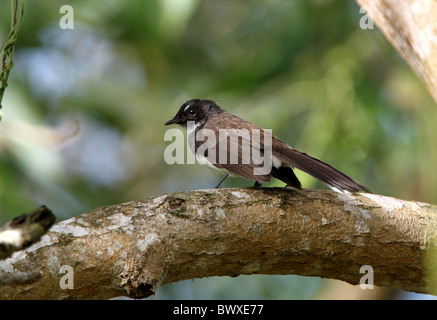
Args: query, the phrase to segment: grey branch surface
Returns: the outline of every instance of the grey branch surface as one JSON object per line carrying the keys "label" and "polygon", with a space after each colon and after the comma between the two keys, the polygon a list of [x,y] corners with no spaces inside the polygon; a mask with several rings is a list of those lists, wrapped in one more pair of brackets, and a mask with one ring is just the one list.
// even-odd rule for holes
{"label": "grey branch surface", "polygon": [[[126,295],[137,298],[149,296],[161,285],[187,279],[217,276],[236,276],[244,274],[292,274],[339,279],[357,285],[363,276],[360,272],[360,266],[369,265],[374,268],[374,284],[418,292],[429,292],[435,282],[435,274],[428,273],[426,267],[435,263],[435,255],[426,255],[434,251],[437,226],[437,206],[371,194],[344,195],[330,191],[314,190],[299,191],[280,188],[211,189],[180,192],[101,208],[55,224],[40,241],[23,251],[14,253],[11,258],[0,262],[0,272],[34,272],[41,276],[30,284],[0,286],[0,299],[103,299]],[[61,289],[60,282],[64,274],[59,270],[66,265],[70,266],[74,275],[74,289]]]}

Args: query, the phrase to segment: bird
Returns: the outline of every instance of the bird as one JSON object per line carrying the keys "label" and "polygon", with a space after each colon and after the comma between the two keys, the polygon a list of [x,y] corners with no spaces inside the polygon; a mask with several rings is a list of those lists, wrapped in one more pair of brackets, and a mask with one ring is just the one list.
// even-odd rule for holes
{"label": "bird", "polygon": [[[302,189],[301,183],[295,174],[293,169],[298,169],[321,181],[334,191],[341,193],[372,192],[359,182],[324,162],[295,149],[271,133],[271,130],[266,130],[252,123],[225,111],[214,100],[202,99],[191,99],[183,104],[173,118],[167,121],[164,125],[179,124],[187,130],[190,150],[195,155],[197,160],[225,173],[225,175],[215,187],[220,188],[224,180],[229,176],[241,176],[247,179],[255,181],[254,187],[260,187],[262,183],[269,182],[272,177],[280,180],[290,187]],[[258,153],[261,157],[270,152],[270,167],[263,171],[262,164],[254,158],[250,158],[250,151]],[[205,135],[199,139],[199,134],[206,131],[208,139],[205,143]]]}

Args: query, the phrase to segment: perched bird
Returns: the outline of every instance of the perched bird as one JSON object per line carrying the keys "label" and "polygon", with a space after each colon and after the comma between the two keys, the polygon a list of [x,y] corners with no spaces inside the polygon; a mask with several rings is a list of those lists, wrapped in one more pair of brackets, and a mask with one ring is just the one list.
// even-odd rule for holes
{"label": "perched bird", "polygon": [[[271,177],[278,179],[290,186],[301,189],[301,185],[292,168],[301,170],[321,181],[335,191],[343,193],[350,193],[362,191],[370,193],[370,190],[355,180],[329,165],[304,153],[298,151],[279,139],[269,131],[261,128],[232,114],[226,112],[213,101],[204,99],[192,99],[183,104],[173,119],[167,121],[164,125],[177,124],[182,125],[187,131],[190,148],[198,160],[227,173],[215,188],[218,188],[229,174],[242,176],[255,181],[255,185],[270,181]],[[266,163],[271,165],[264,171]],[[252,155],[258,153],[258,159]],[[264,159],[267,154],[270,158]],[[263,164],[261,160],[267,160]]]}

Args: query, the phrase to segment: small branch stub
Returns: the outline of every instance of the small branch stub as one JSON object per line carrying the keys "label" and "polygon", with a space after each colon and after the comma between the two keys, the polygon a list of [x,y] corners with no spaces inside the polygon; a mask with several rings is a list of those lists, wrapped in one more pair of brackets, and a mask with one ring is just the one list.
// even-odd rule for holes
{"label": "small branch stub", "polygon": [[56,220],[56,218],[50,210],[45,206],[40,206],[40,207],[31,212],[20,216],[5,224],[0,230],[0,261],[11,256],[13,252],[24,249],[39,240],[42,235],[46,233]]}

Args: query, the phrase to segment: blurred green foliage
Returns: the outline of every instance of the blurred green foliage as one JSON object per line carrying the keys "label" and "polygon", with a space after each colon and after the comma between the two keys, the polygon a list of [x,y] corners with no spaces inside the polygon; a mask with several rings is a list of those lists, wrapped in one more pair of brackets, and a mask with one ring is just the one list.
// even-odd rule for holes
{"label": "blurred green foliage", "polygon": [[[437,175],[434,171],[437,154],[436,107],[423,85],[376,28],[363,30],[358,26],[362,16],[355,1],[288,0],[242,1],[186,0],[76,1],[68,3],[41,0],[26,2],[26,12],[15,53],[15,64],[3,102],[3,119],[0,125],[0,218],[2,222],[45,203],[61,220],[98,207],[186,189],[210,188],[222,177],[217,172],[199,165],[168,165],[163,161],[165,121],[171,118],[185,101],[192,98],[213,98],[226,110],[266,128],[272,128],[274,133],[298,149],[329,163],[360,181],[377,193],[408,199],[437,203]],[[221,288],[222,283],[229,283],[216,294],[191,288],[192,282],[163,287],[157,297],[175,298],[188,297],[253,298],[248,292],[256,291],[256,298],[309,298],[318,290],[312,289],[320,280],[297,277],[281,277],[281,282],[269,277],[240,277],[236,279],[195,280],[208,288]],[[74,30],[59,28],[60,6],[69,3],[74,9]],[[10,27],[10,2],[3,0],[0,4],[0,39],[5,39]],[[305,188],[326,188],[308,175],[297,173]],[[237,178],[226,180],[224,187],[253,185],[250,181]],[[269,186],[283,186],[280,182],[272,181]],[[234,291],[240,279],[241,291]]]}

